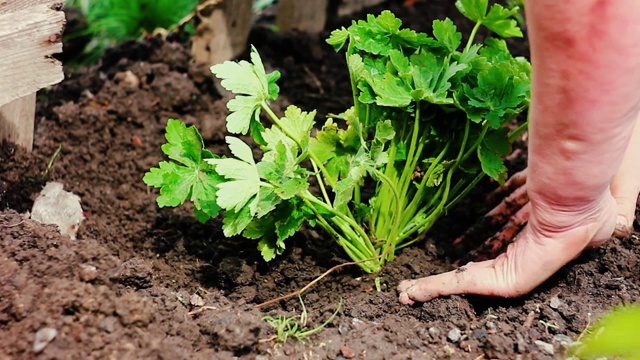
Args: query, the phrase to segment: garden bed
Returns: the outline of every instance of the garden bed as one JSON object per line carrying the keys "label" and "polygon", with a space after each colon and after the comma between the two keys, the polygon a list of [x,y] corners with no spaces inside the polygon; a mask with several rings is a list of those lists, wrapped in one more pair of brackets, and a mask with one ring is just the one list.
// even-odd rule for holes
{"label": "garden bed", "polygon": [[[160,160],[166,119],[178,118],[201,129],[209,150],[223,151],[225,100],[218,96],[208,67],[190,64],[187,48],[176,42],[150,39],[141,43],[126,43],[106,54],[100,65],[68,74],[65,82],[39,94],[34,150],[31,154],[4,143],[0,149],[0,347],[1,358],[118,359],[336,359],[517,358],[549,358],[563,351],[562,341],[577,338],[593,319],[617,304],[635,302],[640,296],[637,266],[640,244],[637,232],[626,240],[612,240],[601,248],[587,252],[526,297],[509,300],[456,295],[413,306],[399,305],[395,288],[400,280],[450,270],[452,255],[447,244],[477,220],[487,208],[482,195],[496,185],[486,181],[430,232],[428,239],[402,251],[380,274],[381,291],[376,290],[375,275],[365,275],[355,266],[342,268],[328,275],[303,295],[312,328],[328,318],[343,298],[344,306],[332,324],[301,342],[290,340],[280,345],[273,340],[274,330],[261,318],[265,315],[294,315],[302,312],[297,297],[259,310],[255,305],[299,289],[331,267],[348,261],[340,247],[311,228],[288,243],[286,253],[265,264],[253,240],[223,237],[220,222],[198,223],[189,208],[157,208],[154,191],[142,184],[142,175]],[[305,110],[319,109],[319,118],[347,107],[351,98],[344,58],[323,41],[327,33],[317,38],[274,33],[257,25],[249,39],[260,52],[267,67],[281,70],[281,108],[292,102]],[[59,234],[54,227],[40,225],[23,217],[44,183],[53,179],[81,197],[86,217],[75,241]],[[388,7],[410,27],[424,32],[434,18],[452,17],[463,29],[465,25],[450,1],[419,2],[408,8],[396,3],[368,10],[375,14]],[[32,351],[37,330],[53,327],[58,334],[36,357]],[[517,54],[527,54],[524,40],[510,42]],[[46,177],[42,175],[59,145],[63,146]],[[332,19],[329,29],[348,24],[350,19]],[[512,171],[523,166],[521,156],[510,163]]]}

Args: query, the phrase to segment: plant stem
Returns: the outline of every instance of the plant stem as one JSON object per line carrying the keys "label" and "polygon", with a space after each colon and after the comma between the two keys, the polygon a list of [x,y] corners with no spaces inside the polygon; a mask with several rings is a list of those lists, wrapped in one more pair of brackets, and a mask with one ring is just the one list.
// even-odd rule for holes
{"label": "plant stem", "polygon": [[482,23],[480,20],[479,22],[477,22],[472,30],[465,48],[465,51],[468,51],[472,45],[475,39],[476,34]]}

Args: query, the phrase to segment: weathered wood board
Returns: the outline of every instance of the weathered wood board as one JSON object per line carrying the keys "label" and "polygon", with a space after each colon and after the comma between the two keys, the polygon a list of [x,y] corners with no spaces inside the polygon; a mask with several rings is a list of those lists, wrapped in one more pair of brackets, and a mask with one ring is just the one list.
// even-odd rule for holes
{"label": "weathered wood board", "polygon": [[309,1],[289,0],[278,0],[278,11],[276,20],[276,24],[281,31],[287,31],[296,30],[313,34],[318,33],[323,30],[326,22],[327,14],[328,0],[313,0]]}
{"label": "weathered wood board", "polygon": [[192,44],[192,54],[195,61],[204,64],[211,65],[235,58],[241,54],[245,49],[252,22],[252,0],[208,0],[200,2],[196,15],[200,21],[196,29]]}
{"label": "weathered wood board", "polygon": [[62,51],[61,35],[65,24],[65,15],[60,9],[63,3],[59,0],[0,0],[0,140],[8,140],[28,149],[32,149],[35,111],[35,92],[44,87],[60,82],[64,77],[61,63],[50,56]]}

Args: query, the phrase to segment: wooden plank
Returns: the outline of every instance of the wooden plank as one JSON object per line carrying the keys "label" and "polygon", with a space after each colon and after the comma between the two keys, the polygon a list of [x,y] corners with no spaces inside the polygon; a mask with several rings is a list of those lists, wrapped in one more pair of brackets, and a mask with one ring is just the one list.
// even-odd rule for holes
{"label": "wooden plank", "polygon": [[14,143],[31,151],[33,146],[35,109],[36,111],[36,93],[33,93],[14,100],[0,107],[0,134],[2,139]]}
{"label": "wooden plank", "polygon": [[52,54],[62,51],[61,37],[65,21],[64,13],[60,10],[63,2],[59,0],[0,0],[0,140],[8,140],[28,149],[32,150],[35,113],[36,90],[60,82],[64,77],[61,62],[52,58]]}
{"label": "wooden plank", "polygon": [[327,15],[328,0],[310,0],[306,1],[292,0],[279,0],[277,7],[278,11],[276,20],[276,24],[281,31],[287,31],[296,30],[308,33],[315,34],[323,30],[325,26]]}
{"label": "wooden plank", "polygon": [[192,55],[195,61],[209,65],[215,64],[238,57],[246,49],[248,36],[251,28],[252,20],[252,0],[201,0],[196,15],[200,22],[196,28],[196,33],[192,40]]}
{"label": "wooden plank", "polygon": [[[62,50],[61,36],[65,20],[63,12],[52,9],[52,5],[57,2],[49,0],[45,3],[41,0],[13,0],[5,3],[0,9],[0,64],[0,106],[33,93],[42,88],[57,83],[63,79],[62,64],[50,56]],[[25,6],[27,2],[35,3],[33,6]],[[16,11],[11,11],[15,5]]]}
{"label": "wooden plank", "polygon": [[343,16],[350,15],[354,13],[362,10],[367,7],[375,6],[385,1],[386,0],[343,0],[339,2],[338,11],[338,16]]}

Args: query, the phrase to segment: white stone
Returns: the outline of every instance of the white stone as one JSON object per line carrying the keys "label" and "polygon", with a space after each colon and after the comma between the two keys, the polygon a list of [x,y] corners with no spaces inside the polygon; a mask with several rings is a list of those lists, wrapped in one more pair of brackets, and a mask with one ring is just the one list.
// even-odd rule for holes
{"label": "white stone", "polygon": [[79,225],[84,219],[83,211],[80,204],[80,197],[72,193],[63,190],[63,184],[56,182],[48,182],[35,200],[31,213],[31,219],[44,224],[52,224],[57,225],[61,234],[67,235],[72,239],[76,239],[76,235]]}

